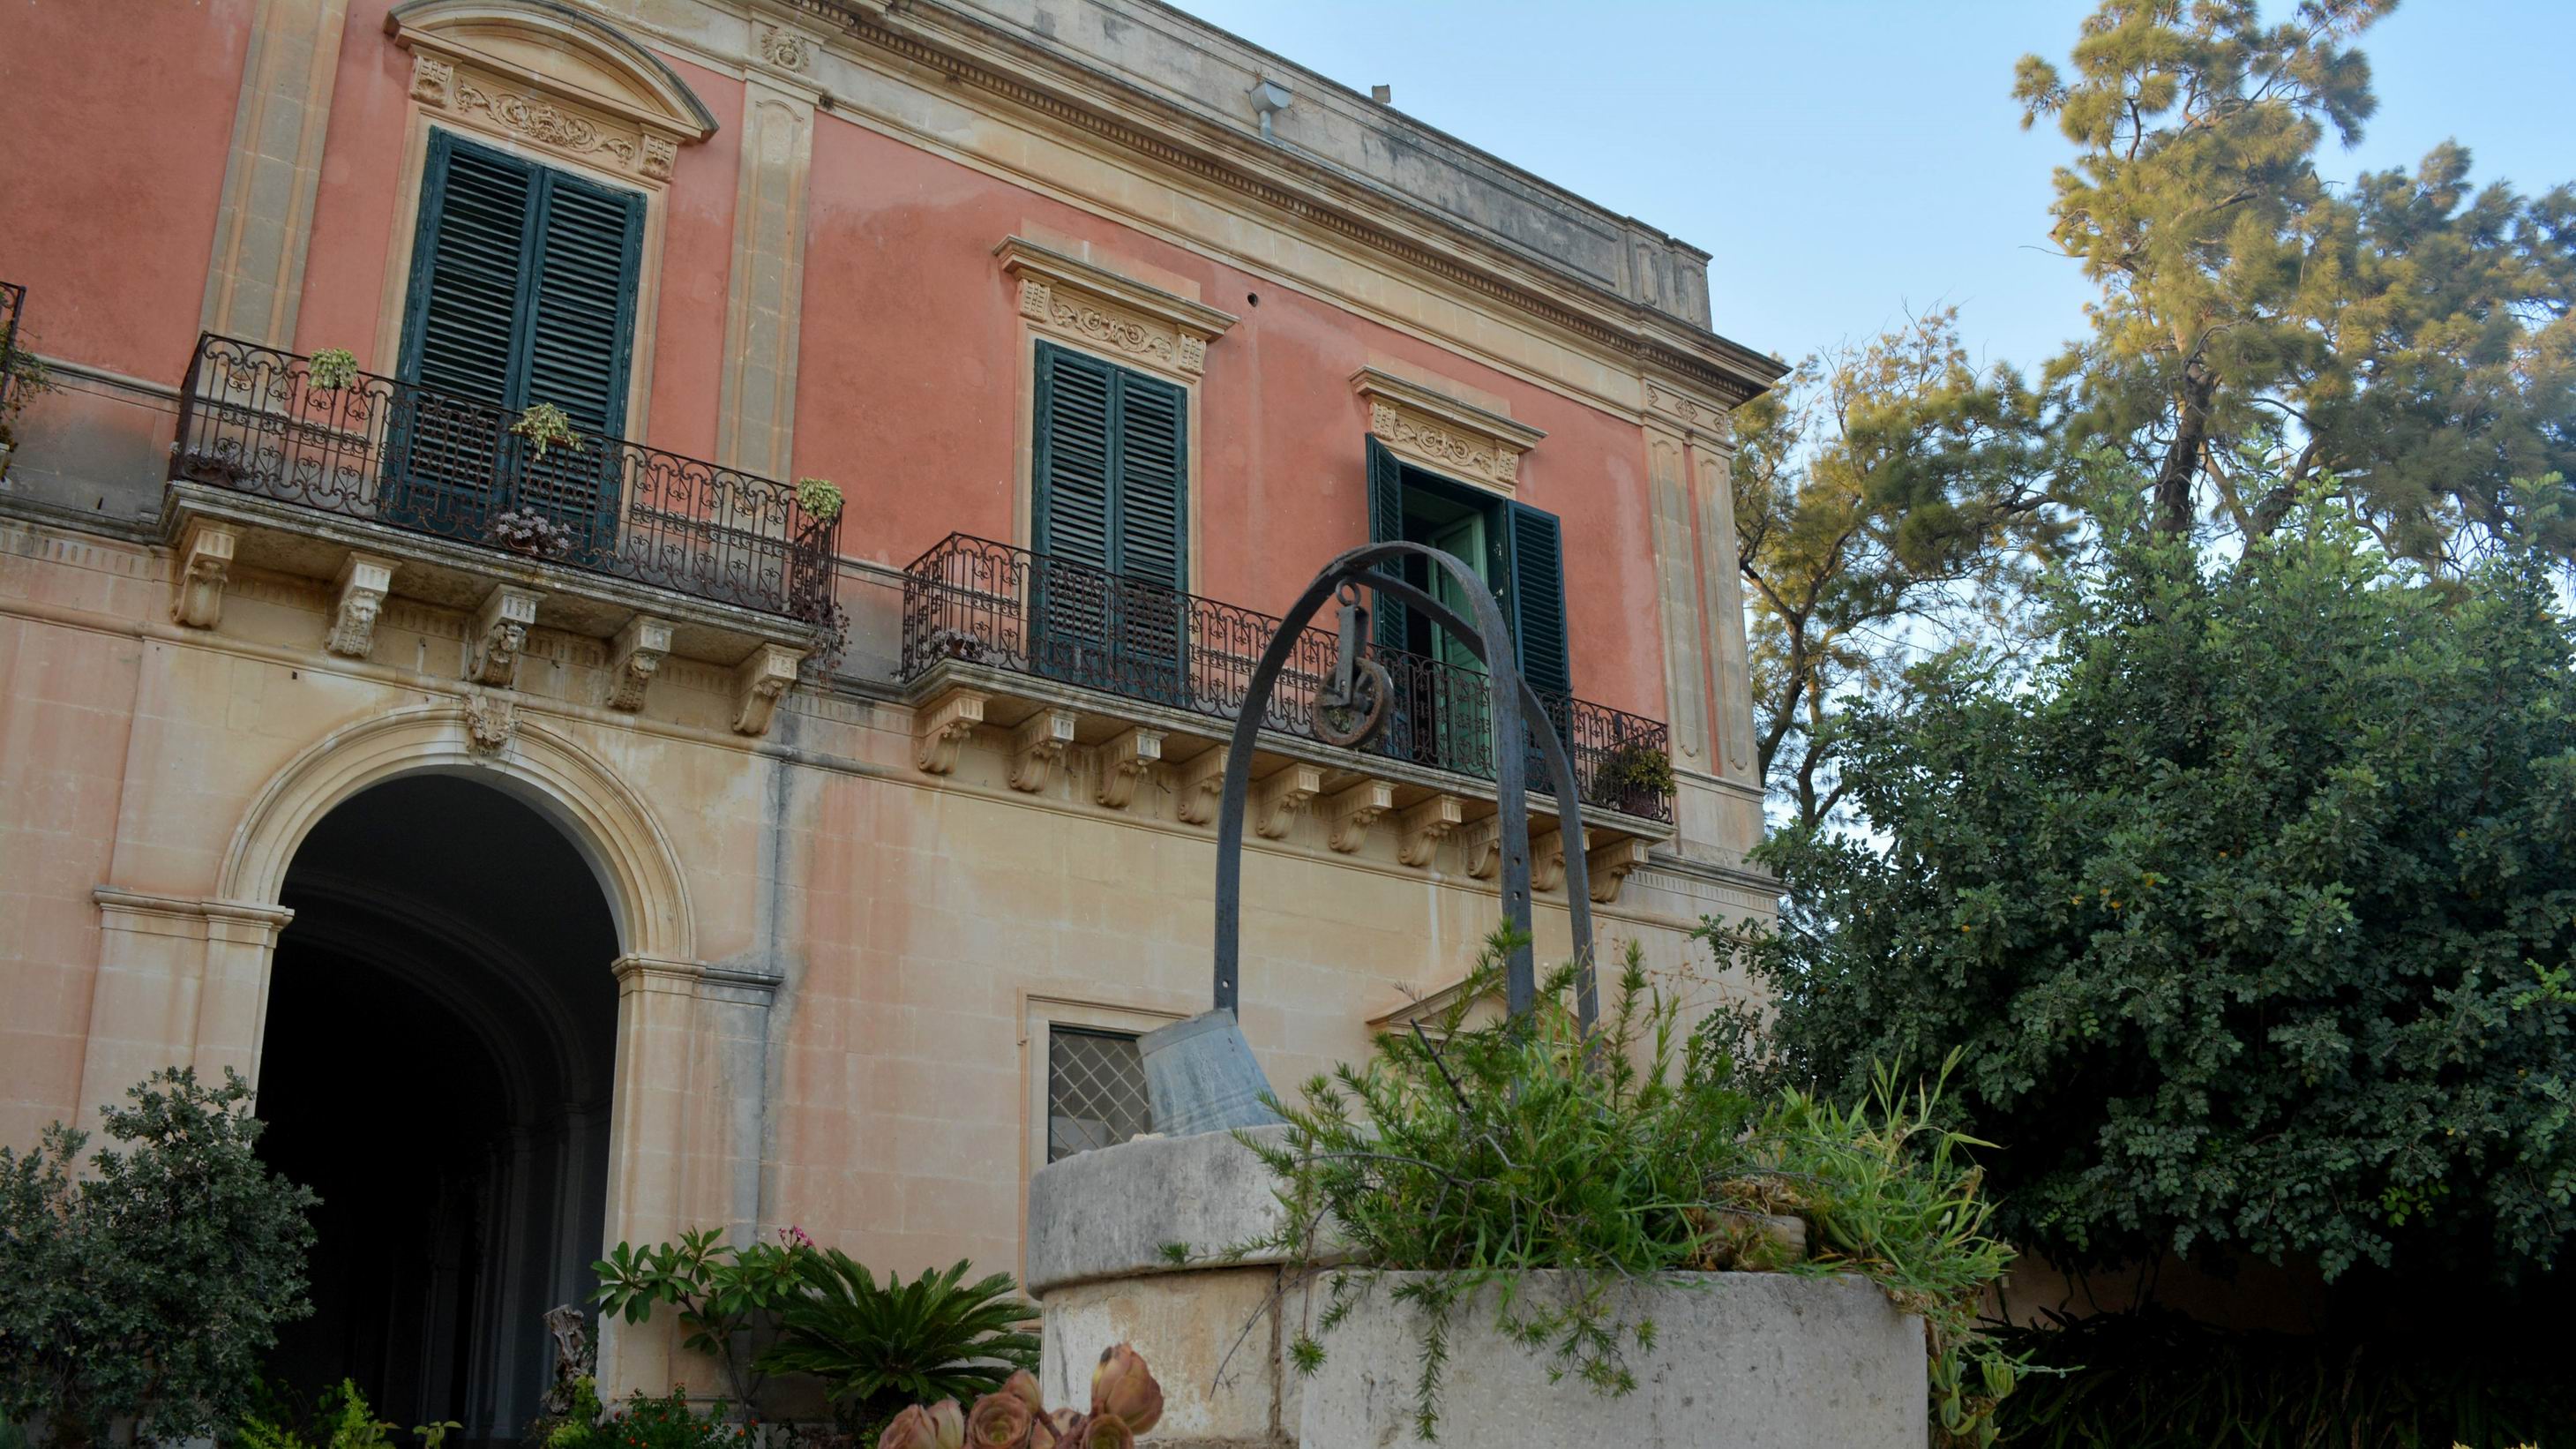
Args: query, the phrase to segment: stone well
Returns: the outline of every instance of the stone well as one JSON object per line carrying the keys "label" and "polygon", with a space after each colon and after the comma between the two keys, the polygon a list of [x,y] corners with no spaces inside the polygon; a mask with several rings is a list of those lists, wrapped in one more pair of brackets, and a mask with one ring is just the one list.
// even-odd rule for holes
{"label": "stone well", "polygon": [[[1324,1340],[1326,1364],[1306,1379],[1285,1363],[1278,1317],[1262,1312],[1283,1271],[1275,1256],[1175,1268],[1163,1250],[1175,1242],[1202,1257],[1267,1234],[1279,1220],[1266,1169],[1227,1134],[1147,1139],[1071,1157],[1040,1170],[1032,1186],[1026,1285],[1043,1307],[1047,1402],[1087,1404],[1090,1369],[1106,1345],[1133,1342],[1165,1389],[1166,1413],[1148,1442],[1173,1449],[1373,1449],[1420,1444],[1412,1420],[1419,1341],[1411,1311],[1380,1289]],[[1456,1314],[1439,1431],[1442,1444],[1684,1446],[1731,1449],[1920,1449],[1926,1440],[1927,1396],[1922,1325],[1864,1281],[1755,1273],[1682,1274],[1673,1285],[1642,1288],[1632,1311],[1656,1322],[1655,1351],[1629,1353],[1636,1391],[1607,1399],[1572,1381],[1550,1384],[1542,1358],[1494,1333],[1489,1303]]]}

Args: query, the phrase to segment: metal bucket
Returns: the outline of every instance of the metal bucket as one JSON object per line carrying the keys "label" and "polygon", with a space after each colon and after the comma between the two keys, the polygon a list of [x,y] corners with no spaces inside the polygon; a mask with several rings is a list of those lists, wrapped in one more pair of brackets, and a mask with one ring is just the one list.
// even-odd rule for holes
{"label": "metal bucket", "polygon": [[1270,1087],[1232,1011],[1219,1008],[1143,1035],[1139,1044],[1155,1132],[1174,1137],[1274,1124],[1281,1120],[1263,1101]]}

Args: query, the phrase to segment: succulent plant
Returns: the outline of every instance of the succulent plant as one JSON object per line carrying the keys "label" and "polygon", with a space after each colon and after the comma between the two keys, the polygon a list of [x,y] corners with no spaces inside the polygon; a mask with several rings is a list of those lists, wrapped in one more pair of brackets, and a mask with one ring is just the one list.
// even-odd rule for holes
{"label": "succulent plant", "polygon": [[1143,1357],[1122,1342],[1105,1351],[1095,1369],[1089,1412],[1068,1408],[1046,1411],[1038,1379],[1025,1370],[1014,1373],[999,1390],[981,1396],[962,1415],[954,1399],[926,1408],[916,1403],[897,1414],[884,1431],[877,1449],[1085,1449],[1129,1449],[1158,1423],[1163,1411],[1163,1394]]}

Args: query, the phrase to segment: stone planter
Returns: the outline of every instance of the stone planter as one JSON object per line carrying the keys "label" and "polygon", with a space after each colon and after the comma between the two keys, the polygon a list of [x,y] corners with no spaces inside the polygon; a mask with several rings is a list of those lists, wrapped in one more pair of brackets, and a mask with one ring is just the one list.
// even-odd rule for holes
{"label": "stone planter", "polygon": [[[1281,1284],[1275,1258],[1174,1267],[1163,1248],[1175,1242],[1202,1256],[1264,1235],[1278,1219],[1265,1169],[1227,1135],[1143,1140],[1070,1158],[1039,1171],[1032,1186],[1026,1283],[1045,1316],[1044,1380],[1050,1403],[1080,1398],[1101,1349],[1128,1340],[1156,1366],[1167,1410],[1151,1441],[1168,1449],[1350,1449],[1418,1445],[1412,1418],[1419,1339],[1413,1310],[1391,1298],[1392,1277],[1324,1341],[1326,1364],[1306,1379],[1283,1361],[1285,1337],[1261,1311]],[[1490,1302],[1454,1315],[1439,1440],[1444,1444],[1702,1446],[1712,1449],[1922,1449],[1927,1411],[1923,1327],[1863,1280],[1710,1272],[1640,1287],[1631,1312],[1655,1320],[1656,1350],[1629,1355],[1636,1391],[1607,1399],[1572,1381],[1550,1384],[1543,1359],[1494,1331]],[[1552,1292],[1546,1274],[1523,1291]]]}

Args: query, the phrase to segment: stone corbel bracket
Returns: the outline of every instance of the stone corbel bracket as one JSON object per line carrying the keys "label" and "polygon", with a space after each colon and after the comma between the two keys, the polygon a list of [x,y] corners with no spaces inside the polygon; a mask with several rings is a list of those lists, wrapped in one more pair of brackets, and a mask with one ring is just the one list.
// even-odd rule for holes
{"label": "stone corbel bracket", "polygon": [[535,591],[497,584],[477,613],[468,638],[465,678],[472,682],[499,688],[513,688],[520,655],[529,629],[534,625],[542,595]]}
{"label": "stone corbel bracket", "polygon": [[1149,775],[1160,759],[1165,733],[1139,727],[1127,730],[1105,745],[1100,752],[1100,775],[1096,795],[1098,803],[1109,808],[1123,810],[1131,804],[1139,783]]}
{"label": "stone corbel bracket", "polygon": [[952,688],[923,708],[917,717],[915,732],[915,758],[918,769],[933,775],[949,775],[954,769],[962,746],[984,720],[989,697],[981,692]]}
{"label": "stone corbel bracket", "polygon": [[374,630],[398,565],[395,561],[354,552],[343,561],[336,578],[332,621],[325,648],[335,655],[364,659],[372,653]]}
{"label": "stone corbel bracket", "polygon": [[613,643],[608,676],[609,683],[608,706],[619,711],[638,712],[644,707],[649,686],[672,645],[674,626],[667,621],[639,615],[624,626]]}
{"label": "stone corbel bracket", "polygon": [[1330,827],[1328,845],[1336,852],[1353,853],[1359,850],[1373,824],[1393,807],[1393,786],[1382,781],[1363,781],[1339,792],[1330,800],[1326,812]]}
{"label": "stone corbel bracket", "polygon": [[213,629],[220,623],[225,588],[238,547],[240,533],[234,528],[198,520],[190,523],[177,551],[171,614],[174,623],[190,628]]}
{"label": "stone corbel bracket", "polygon": [[1396,456],[1434,472],[1482,485],[1507,496],[1515,492],[1520,458],[1546,436],[1544,431],[1377,369],[1365,367],[1351,376],[1352,385],[1370,407],[1370,431]]}
{"label": "stone corbel bracket", "polygon": [[738,733],[757,737],[767,734],[778,704],[795,681],[805,652],[777,644],[763,644],[739,665],[735,679],[735,712],[731,727]]}
{"label": "stone corbel bracket", "polygon": [[[1568,844],[1561,829],[1553,825],[1541,831],[1534,828],[1531,841],[1531,883],[1534,891],[1554,891],[1563,884],[1565,876],[1566,852]],[[1589,847],[1591,833],[1588,827],[1583,830],[1583,849]]]}
{"label": "stone corbel bracket", "polygon": [[1419,868],[1430,865],[1436,852],[1439,841],[1458,830],[1464,821],[1463,802],[1456,796],[1440,795],[1420,802],[1404,811],[1398,818],[1399,860],[1406,865]]}
{"label": "stone corbel bracket", "polygon": [[1079,718],[1072,711],[1052,708],[1038,711],[1018,727],[1013,736],[1009,784],[1013,789],[1029,793],[1043,793],[1053,781],[1066,752],[1074,741]]}
{"label": "stone corbel bracket", "polygon": [[1237,322],[1235,316],[1016,236],[1006,237],[994,250],[1004,272],[1017,283],[1020,314],[1041,331],[1063,334],[1088,346],[1189,383],[1203,374],[1207,346]]}
{"label": "stone corbel bracket", "polygon": [[1460,837],[1465,870],[1472,879],[1492,879],[1498,871],[1502,829],[1499,816],[1489,816],[1464,827]]}
{"label": "stone corbel bracket", "polygon": [[1176,815],[1182,822],[1200,825],[1211,823],[1217,815],[1225,775],[1227,751],[1223,745],[1205,751],[1180,767],[1177,788]]}
{"label": "stone corbel bracket", "polygon": [[1251,785],[1248,802],[1248,812],[1257,834],[1265,839],[1281,839],[1287,836],[1297,812],[1321,792],[1322,772],[1317,766],[1293,764]]}
{"label": "stone corbel bracket", "polygon": [[1596,903],[1613,904],[1619,899],[1625,879],[1630,873],[1648,862],[1649,848],[1647,841],[1630,836],[1593,849],[1587,853],[1590,898]]}

